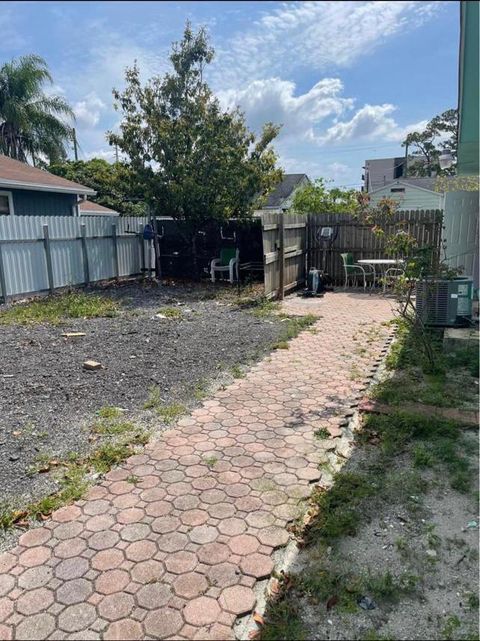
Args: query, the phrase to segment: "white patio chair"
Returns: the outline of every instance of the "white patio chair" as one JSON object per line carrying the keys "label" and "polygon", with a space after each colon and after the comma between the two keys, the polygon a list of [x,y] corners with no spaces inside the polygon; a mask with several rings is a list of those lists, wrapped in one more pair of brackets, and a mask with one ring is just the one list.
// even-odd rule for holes
{"label": "white patio chair", "polygon": [[227,272],[229,276],[229,282],[233,285],[235,278],[238,282],[239,276],[239,250],[234,248],[223,248],[220,252],[220,258],[214,259],[211,261],[210,270],[211,279],[212,283],[215,283],[217,273],[221,274]]}

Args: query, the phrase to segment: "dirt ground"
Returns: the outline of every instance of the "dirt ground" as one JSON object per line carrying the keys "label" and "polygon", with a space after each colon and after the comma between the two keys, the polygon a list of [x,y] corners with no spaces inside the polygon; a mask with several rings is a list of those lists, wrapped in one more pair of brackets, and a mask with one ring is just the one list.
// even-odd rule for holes
{"label": "dirt ground", "polygon": [[[291,572],[294,576],[317,570],[317,577],[322,571],[342,577],[371,575],[377,579],[372,585],[378,596],[366,590],[364,595],[374,601],[374,609],[364,610],[355,603],[352,608],[332,607],[327,609],[325,601],[318,602],[314,591],[309,595],[292,593],[289,598],[297,601],[303,637],[310,640],[349,640],[478,639],[478,496],[473,490],[478,487],[478,461],[476,453],[476,433],[466,433],[466,444],[471,453],[472,464],[477,470],[472,481],[472,492],[467,494],[454,491],[443,477],[432,471],[422,476],[429,486],[427,493],[411,494],[411,462],[399,456],[391,473],[397,477],[397,487],[393,489],[390,502],[367,501],[363,506],[365,521],[355,536],[345,536],[332,551],[312,546],[301,551]],[[358,451],[342,470],[367,469],[371,461],[365,452]],[[407,585],[411,580],[413,588],[402,593],[396,586],[403,581]],[[389,572],[394,579],[395,587],[382,583]]]}
{"label": "dirt ground", "polygon": [[[29,474],[30,467],[43,456],[62,457],[71,452],[83,452],[89,448],[89,426],[100,408],[110,406],[123,408],[127,417],[162,428],[158,415],[142,409],[152,387],[159,387],[161,403],[187,403],[199,397],[207,386],[226,377],[233,366],[260,358],[278,338],[282,330],[281,321],[260,319],[246,311],[212,298],[208,290],[178,285],[143,287],[137,283],[102,290],[102,295],[110,296],[122,303],[120,314],[112,318],[75,319],[58,326],[47,325],[1,326],[0,359],[0,482],[3,500],[14,499],[26,500],[40,495],[53,486],[48,474]],[[180,310],[180,318],[157,318],[156,312],[166,306]],[[99,362],[105,367],[98,371],[86,371],[82,366],[88,358]],[[63,332],[85,332],[85,337],[63,338]]]}

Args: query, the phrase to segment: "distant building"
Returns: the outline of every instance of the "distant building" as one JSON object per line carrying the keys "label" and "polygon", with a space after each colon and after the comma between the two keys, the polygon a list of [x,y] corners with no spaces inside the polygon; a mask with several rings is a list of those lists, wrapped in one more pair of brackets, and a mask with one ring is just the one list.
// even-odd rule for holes
{"label": "distant building", "polygon": [[96,192],[92,189],[11,158],[0,154],[0,216],[78,216],[78,201],[80,197],[95,196]]}
{"label": "distant building", "polygon": [[279,212],[284,209],[289,209],[292,205],[294,193],[303,186],[309,184],[310,180],[306,174],[284,174],[282,181],[278,184],[268,196],[265,202],[262,206],[259,212]]}
{"label": "distant building", "polygon": [[432,177],[418,178],[419,177],[403,178],[393,181],[381,187],[369,192],[371,205],[376,206],[382,198],[388,198],[397,201],[401,210],[432,210],[443,209],[444,205],[445,194],[435,190],[436,177]]}
{"label": "distant building", "polygon": [[112,216],[120,216],[119,212],[116,211],[92,201],[85,199],[78,201],[79,214],[82,216],[86,216],[91,215],[95,216],[99,215]]}
{"label": "distant building", "polygon": [[394,158],[372,159],[365,161],[363,180],[364,180],[364,191],[369,192],[373,191],[390,183],[394,180],[404,176],[405,157],[396,157]]}
{"label": "distant building", "polygon": [[[375,190],[388,184],[394,180],[399,179],[406,176],[405,167],[405,157],[400,157],[377,159],[370,159],[365,161],[364,172],[362,178],[364,182],[363,191],[370,192]],[[413,163],[416,163],[422,160],[423,156],[409,156],[407,163],[407,168],[411,167]]]}

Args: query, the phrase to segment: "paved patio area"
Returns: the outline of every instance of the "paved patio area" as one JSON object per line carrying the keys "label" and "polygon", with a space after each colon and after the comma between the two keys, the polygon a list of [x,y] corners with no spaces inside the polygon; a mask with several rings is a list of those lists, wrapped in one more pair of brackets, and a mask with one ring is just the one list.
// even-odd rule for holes
{"label": "paved patio area", "polygon": [[[23,533],[16,548],[0,556],[0,639],[235,639],[235,620],[254,611],[260,582],[270,576],[280,549],[290,541],[286,525],[301,513],[302,503],[322,474],[319,464],[341,438],[346,418],[379,360],[393,331],[381,323],[392,318],[391,301],[374,295],[340,292],[317,299],[288,298],[283,305],[291,313],[319,313],[318,323],[290,343],[290,349],[278,350],[249,371],[248,375],[216,394],[157,441],[113,471],[81,501],[57,511],[42,526]],[[327,428],[331,438],[319,439],[313,435],[318,428]],[[126,480],[133,475],[140,479],[136,485]]]}

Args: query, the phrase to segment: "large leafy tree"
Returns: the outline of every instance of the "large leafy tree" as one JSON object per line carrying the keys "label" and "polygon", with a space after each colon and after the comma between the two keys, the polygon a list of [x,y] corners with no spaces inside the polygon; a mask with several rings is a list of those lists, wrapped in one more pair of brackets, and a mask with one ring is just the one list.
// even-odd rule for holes
{"label": "large leafy tree", "polygon": [[42,157],[54,162],[66,158],[68,141],[72,140],[72,129],[69,123],[73,118],[73,113],[70,107],[62,97],[46,94],[44,90],[45,85],[52,84],[53,80],[44,59],[35,55],[27,55],[3,64],[0,68],[0,152],[15,159],[25,162],[32,161],[35,165],[35,160]]}
{"label": "large leafy tree", "polygon": [[[458,122],[458,110],[450,109],[431,119],[423,131],[409,133],[401,145],[407,147],[409,154],[413,159],[413,163],[408,164],[408,176],[454,175],[456,170]],[[450,168],[442,170],[439,164],[439,158],[443,150],[449,150],[452,154],[454,161]]]}
{"label": "large leafy tree", "polygon": [[143,192],[141,186],[136,180],[135,174],[129,166],[123,163],[116,163],[112,164],[103,159],[94,158],[87,161],[68,161],[51,165],[48,168],[50,172],[92,188],[97,192],[96,196],[91,198],[93,201],[127,215],[145,215],[145,206],[143,202]]}
{"label": "large leafy tree", "polygon": [[296,191],[294,195],[292,211],[299,214],[318,213],[322,214],[339,213],[354,213],[357,206],[356,190],[347,190],[335,187],[328,189],[324,179],[320,178]]}
{"label": "large leafy tree", "polygon": [[271,123],[266,124],[258,140],[247,128],[243,116],[238,110],[224,111],[204,80],[204,68],[212,61],[214,53],[202,28],[195,34],[187,22],[181,43],[174,43],[170,59],[174,70],[161,77],[154,77],[143,85],[137,65],[126,71],[126,87],[123,92],[113,91],[117,109],[123,114],[119,133],[109,135],[110,144],[116,144],[125,153],[144,188],[146,198],[156,214],[169,215],[181,221],[191,242],[195,261],[195,234],[211,220],[222,221],[232,217],[245,218],[254,210],[256,199],[267,193],[281,178],[281,171],[275,168],[276,156],[270,144],[280,130]]}

